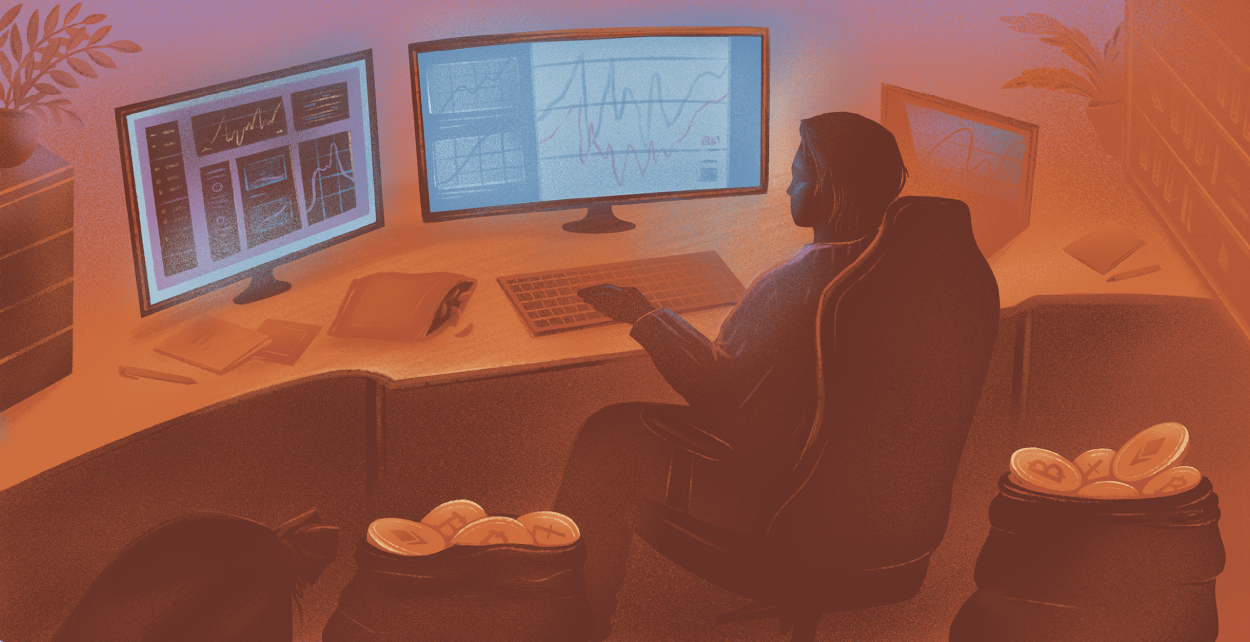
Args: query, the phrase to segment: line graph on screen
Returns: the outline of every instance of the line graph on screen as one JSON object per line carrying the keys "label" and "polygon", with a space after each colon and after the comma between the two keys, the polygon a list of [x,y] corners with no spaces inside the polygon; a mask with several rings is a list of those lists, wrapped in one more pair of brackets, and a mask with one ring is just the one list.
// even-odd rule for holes
{"label": "line graph on screen", "polygon": [[907,114],[916,155],[919,162],[928,169],[937,172],[950,183],[985,195],[1012,201],[1017,200],[1023,177],[1026,143],[1023,135],[917,105],[907,104]]}
{"label": "line graph on screen", "polygon": [[728,41],[716,38],[692,39],[662,43],[662,51],[651,48],[647,42],[622,43],[619,51],[599,49],[589,55],[576,43],[554,43],[534,50],[533,63],[535,118],[544,195],[550,198],[574,185],[596,184],[605,193],[704,188],[723,180],[728,134],[729,72]]}

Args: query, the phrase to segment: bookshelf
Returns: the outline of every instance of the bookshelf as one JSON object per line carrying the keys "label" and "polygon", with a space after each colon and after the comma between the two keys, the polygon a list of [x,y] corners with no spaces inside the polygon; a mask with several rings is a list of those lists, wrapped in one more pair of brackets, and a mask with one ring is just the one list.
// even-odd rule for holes
{"label": "bookshelf", "polygon": [[1129,178],[1196,272],[1221,301],[1244,336],[1250,342],[1250,63],[1250,40],[1245,32],[1250,13],[1241,3],[1210,0],[1129,0],[1126,9],[1130,33],[1128,132],[1125,163]]}

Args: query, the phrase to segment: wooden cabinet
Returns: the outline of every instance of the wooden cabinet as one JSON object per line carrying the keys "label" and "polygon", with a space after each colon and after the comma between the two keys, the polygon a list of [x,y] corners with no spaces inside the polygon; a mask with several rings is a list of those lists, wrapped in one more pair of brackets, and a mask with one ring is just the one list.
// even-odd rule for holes
{"label": "wooden cabinet", "polygon": [[1130,27],[1130,79],[1129,130],[1126,167],[1132,181],[1200,276],[1226,307],[1244,335],[1250,340],[1250,63],[1250,11],[1244,3],[1209,0],[1130,0],[1127,8]]}
{"label": "wooden cabinet", "polygon": [[0,169],[0,412],[66,376],[72,370],[73,276],[73,167],[41,146],[23,165],[8,169]]}

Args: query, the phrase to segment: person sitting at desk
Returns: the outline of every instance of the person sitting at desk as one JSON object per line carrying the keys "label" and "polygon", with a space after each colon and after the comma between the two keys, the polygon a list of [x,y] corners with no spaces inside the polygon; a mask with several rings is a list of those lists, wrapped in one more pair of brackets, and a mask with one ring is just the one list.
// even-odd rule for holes
{"label": "person sitting at desk", "polygon": [[838,112],[811,117],[800,123],[801,142],[793,161],[789,211],[796,226],[813,228],[813,242],[755,280],[723,323],[719,336],[713,342],[668,309],[657,309],[635,288],[606,284],[584,288],[577,293],[594,308],[614,320],[632,324],[631,336],[645,348],[663,377],[690,405],[619,403],[596,412],[582,426],[565,471],[554,508],[578,522],[589,554],[584,570],[596,628],[593,639],[607,638],[617,593],[623,581],[631,536],[630,518],[640,498],[663,501],[672,447],[639,421],[643,408],[699,427],[734,446],[733,456],[722,462],[695,460],[690,513],[705,520],[742,531],[759,509],[779,471],[796,456],[816,408],[817,388],[814,321],[823,289],[864,251],[881,227],[887,207],[901,191],[908,175],[893,135],[881,125],[857,114]]}

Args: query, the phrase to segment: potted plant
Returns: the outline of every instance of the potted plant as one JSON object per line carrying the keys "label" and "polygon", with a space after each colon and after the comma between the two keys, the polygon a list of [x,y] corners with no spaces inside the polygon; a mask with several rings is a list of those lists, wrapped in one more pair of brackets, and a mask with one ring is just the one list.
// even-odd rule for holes
{"label": "potted plant", "polygon": [[1062,91],[1089,98],[1086,112],[1105,151],[1118,158],[1121,154],[1125,112],[1126,82],[1123,60],[1122,22],[1101,50],[1094,47],[1084,33],[1066,26],[1045,14],[1031,13],[1024,16],[1006,16],[1000,17],[1011,29],[1023,33],[1040,36],[1040,42],[1059,48],[1079,66],[1084,76],[1069,69],[1045,68],[1029,69],[1002,86],[1009,89],[1029,87]]}
{"label": "potted plant", "polygon": [[78,88],[78,80],[66,68],[81,77],[96,78],[97,73],[93,65],[103,68],[115,68],[114,60],[103,50],[131,53],[142,51],[139,46],[127,39],[103,43],[111,28],[107,25],[94,27],[107,17],[103,14],[90,14],[79,19],[82,3],[75,3],[62,17],[59,5],[54,6],[41,21],[38,8],[30,14],[23,33],[17,20],[23,5],[19,4],[7,10],[0,18],[0,168],[16,167],[26,161],[38,146],[38,124],[35,117],[49,118],[59,126],[66,117],[80,124],[81,118],[68,107],[70,100],[62,95],[62,88]]}

